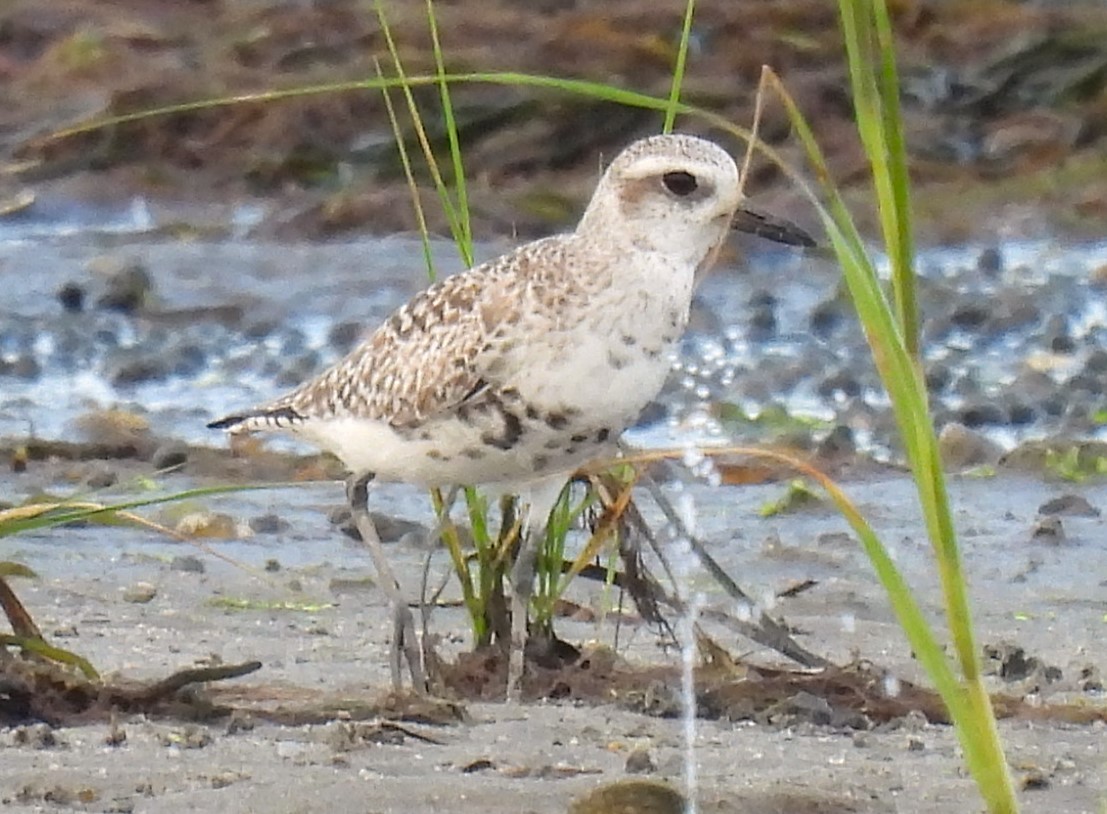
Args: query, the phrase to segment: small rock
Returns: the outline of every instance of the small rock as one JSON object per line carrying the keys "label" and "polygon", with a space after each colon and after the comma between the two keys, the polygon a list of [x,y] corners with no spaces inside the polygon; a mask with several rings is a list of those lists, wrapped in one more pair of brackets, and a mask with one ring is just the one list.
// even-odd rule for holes
{"label": "small rock", "polygon": [[838,298],[833,298],[820,303],[812,310],[809,322],[811,332],[817,336],[825,339],[837,329],[843,322],[846,316],[846,305]]}
{"label": "small rock", "polygon": [[1084,368],[1084,372],[1092,376],[1101,375],[1107,373],[1107,350],[1097,348],[1089,353],[1085,361]]}
{"label": "small rock", "polygon": [[80,313],[84,308],[86,293],[83,287],[76,283],[72,282],[67,282],[58,290],[56,296],[64,311],[68,313]]}
{"label": "small rock", "polygon": [[983,249],[977,259],[977,269],[984,274],[990,276],[995,276],[1002,272],[1004,265],[1002,253],[998,247],[988,247]]}
{"label": "small rock", "polygon": [[1092,664],[1088,664],[1081,668],[1077,681],[1077,685],[1082,692],[1093,693],[1103,692],[1104,688],[1104,684],[1101,676],[1098,667]]}
{"label": "small rock", "polygon": [[1089,501],[1080,495],[1066,494],[1045,502],[1038,509],[1039,515],[1062,515],[1084,517],[1100,517],[1100,511],[1089,503]]}
{"label": "small rock", "polygon": [[[420,523],[375,512],[369,512],[379,537],[383,543],[395,543],[409,540],[418,541],[426,539],[430,529]],[[349,507],[341,506],[330,511],[328,518],[332,524],[338,526],[342,532],[352,539],[360,541],[362,537],[353,523]]]}
{"label": "small rock", "polygon": [[1031,535],[1033,541],[1053,545],[1061,544],[1065,539],[1065,532],[1060,518],[1054,514],[1043,518],[1038,521],[1033,528]]}
{"label": "small rock", "polygon": [[1020,401],[1012,400],[1006,404],[1006,408],[1008,415],[1008,423],[1014,426],[1026,426],[1034,423],[1038,418],[1037,410],[1033,407]]}
{"label": "small rock", "polygon": [[92,490],[105,489],[114,485],[118,482],[118,475],[114,470],[106,466],[99,464],[93,464],[83,479],[84,486]]}
{"label": "small rock", "polygon": [[614,814],[618,812],[632,812],[636,814],[683,814],[687,807],[685,799],[678,791],[667,784],[657,781],[637,780],[618,781],[598,788],[576,800],[570,805],[569,814]]}
{"label": "small rock", "polygon": [[818,384],[817,391],[822,398],[834,398],[840,396],[847,398],[852,398],[860,395],[862,388],[861,383],[853,373],[844,369],[832,373],[826,377]]}
{"label": "small rock", "polygon": [[189,537],[198,538],[235,539],[239,536],[237,526],[233,518],[225,514],[203,511],[189,514],[183,517],[177,522],[175,529],[178,533]]}
{"label": "small rock", "polygon": [[188,573],[205,573],[206,567],[202,561],[197,557],[193,555],[179,555],[172,558],[170,565],[170,570]]}
{"label": "small rock", "polygon": [[1020,779],[1020,785],[1023,790],[1041,790],[1048,789],[1051,784],[1048,774],[1043,768],[1034,766],[1027,768]]}
{"label": "small rock", "polygon": [[994,465],[999,461],[1003,453],[1003,448],[982,434],[972,430],[957,422],[952,422],[945,425],[940,432],[938,441],[940,454],[945,467],[951,470],[958,471],[977,466]]}
{"label": "small rock", "polygon": [[1047,320],[1043,333],[1043,338],[1046,345],[1053,353],[1062,354],[1072,354],[1076,349],[1076,343],[1071,334],[1071,330],[1067,319],[1062,314],[1055,314]]}
{"label": "small rock", "polygon": [[943,391],[951,383],[953,376],[949,366],[939,362],[934,362],[927,370],[925,375],[926,385],[929,391],[934,393]]}
{"label": "small rock", "polygon": [[986,425],[998,425],[1007,423],[1007,417],[1002,408],[993,402],[987,401],[976,401],[961,408],[958,412],[958,416],[961,423],[970,428],[974,428]]}
{"label": "small rock", "polygon": [[38,378],[41,373],[41,366],[31,353],[20,353],[16,358],[10,361],[0,358],[0,376],[9,376],[20,379],[30,381]]}
{"label": "small rock", "polygon": [[264,570],[268,573],[275,573],[280,571],[282,567],[278,559],[270,558],[264,562]]}
{"label": "small rock", "polygon": [[58,740],[52,727],[45,723],[39,723],[26,726],[20,726],[12,731],[12,743],[16,746],[26,746],[36,749],[49,749],[63,744]]}
{"label": "small rock", "polygon": [[107,277],[104,293],[96,301],[98,307],[130,314],[141,309],[147,302],[152,291],[152,281],[144,266],[138,260],[109,257],[101,257],[90,261],[88,269]]}
{"label": "small rock", "polygon": [[817,444],[816,453],[820,459],[832,459],[856,455],[857,449],[853,431],[849,426],[838,424]]}
{"label": "small rock", "polygon": [[249,520],[249,526],[251,530],[258,534],[277,534],[282,533],[291,528],[291,524],[279,516],[273,513],[266,514],[254,517]]}
{"label": "small rock", "polygon": [[212,742],[212,736],[207,730],[193,725],[189,725],[180,730],[162,734],[160,738],[162,745],[166,747],[176,747],[182,749],[197,749],[204,748]]}
{"label": "small rock", "polygon": [[759,306],[754,309],[750,318],[748,332],[749,338],[754,341],[765,341],[776,335],[778,323],[775,311],[769,306]]}
{"label": "small rock", "polygon": [[105,363],[106,375],[113,386],[122,387],[153,381],[160,381],[169,377],[170,373],[164,359],[135,348],[119,349],[111,354]]}
{"label": "small rock", "polygon": [[226,735],[234,735],[240,732],[247,732],[252,731],[255,727],[255,720],[249,713],[239,710],[235,710],[231,715],[226,730]]}
{"label": "small rock", "polygon": [[360,339],[366,327],[354,321],[344,321],[333,326],[328,333],[327,341],[330,346],[340,353],[346,353]]}
{"label": "small rock", "polygon": [[149,583],[143,582],[138,582],[124,590],[122,597],[125,602],[136,604],[146,604],[153,600],[157,595],[157,591],[156,587]]}
{"label": "small rock", "polygon": [[179,442],[169,442],[158,447],[151,457],[151,465],[158,470],[163,470],[181,466],[187,462],[189,455],[189,449],[186,444]]}
{"label": "small rock", "polygon": [[989,319],[990,313],[986,304],[970,302],[958,306],[950,316],[950,320],[953,325],[963,330],[971,331],[979,328]]}
{"label": "small rock", "polygon": [[983,649],[985,660],[985,674],[994,675],[1009,683],[1021,682],[1020,693],[1040,693],[1043,687],[1062,681],[1064,672],[1058,667],[1044,663],[1041,659],[1027,654],[1023,647],[1009,642],[1002,642],[995,644],[985,645]]}
{"label": "small rock", "polygon": [[631,751],[626,760],[624,769],[627,774],[643,774],[656,772],[656,766],[648,750],[644,748],[636,748]]}
{"label": "small rock", "polygon": [[922,739],[911,735],[907,740],[906,749],[910,752],[917,752],[925,750],[925,744]]}

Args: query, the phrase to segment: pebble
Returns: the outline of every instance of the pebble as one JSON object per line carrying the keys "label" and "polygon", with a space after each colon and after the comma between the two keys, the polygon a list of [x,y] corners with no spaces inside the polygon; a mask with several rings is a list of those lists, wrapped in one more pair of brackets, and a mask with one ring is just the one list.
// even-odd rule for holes
{"label": "pebble", "polygon": [[636,814],[682,814],[688,809],[683,795],[667,783],[649,780],[624,780],[601,786],[574,801],[570,806],[568,814],[614,814],[619,811]]}
{"label": "pebble", "polygon": [[37,379],[42,372],[40,363],[29,353],[22,353],[10,361],[0,358],[0,376],[10,376],[14,378],[31,381]]}
{"label": "pebble", "polygon": [[67,282],[58,290],[56,296],[64,311],[68,313],[78,313],[84,310],[86,294],[85,289],[75,282]]}
{"label": "pebble", "polygon": [[1003,447],[993,441],[983,434],[970,429],[963,424],[952,422],[943,426],[938,436],[938,449],[945,467],[955,471],[965,470],[973,466],[993,465],[999,463],[1003,453]]}
{"label": "pebble", "polygon": [[172,558],[169,566],[170,570],[187,573],[194,573],[203,574],[206,570],[205,564],[197,557],[193,555],[179,555]]}
{"label": "pebble", "polygon": [[1100,517],[1100,510],[1091,505],[1087,499],[1082,496],[1073,494],[1066,494],[1050,500],[1040,506],[1037,512],[1041,515],[1062,515],[1084,517]]}
{"label": "pebble", "polygon": [[977,259],[977,270],[989,276],[997,276],[1004,270],[1004,262],[1001,250],[997,247],[992,246],[982,250]]}
{"label": "pebble", "polygon": [[628,755],[625,763],[624,770],[627,774],[644,774],[656,772],[657,768],[648,749],[644,748],[635,748]]}
{"label": "pebble", "polygon": [[1065,539],[1065,532],[1061,519],[1055,515],[1050,515],[1042,518],[1035,523],[1031,533],[1032,540],[1050,545],[1056,545],[1062,543]]}
{"label": "pebble", "polygon": [[147,382],[164,380],[169,377],[170,372],[165,359],[136,348],[124,348],[110,354],[105,363],[105,375],[114,387],[125,387]]}
{"label": "pebble", "polygon": [[176,532],[185,536],[194,538],[236,539],[239,535],[237,525],[233,518],[228,515],[206,511],[202,511],[189,514],[181,518],[174,527]]}
{"label": "pebble", "polygon": [[155,586],[146,582],[138,582],[124,590],[122,597],[123,601],[135,604],[146,604],[153,600],[157,594],[157,590]]}
{"label": "pebble", "polygon": [[336,324],[329,330],[327,340],[331,348],[340,353],[347,353],[365,332],[366,326],[354,321],[345,321]]}
{"label": "pebble", "polygon": [[118,481],[118,476],[115,470],[101,464],[93,463],[90,467],[83,479],[83,485],[89,489],[95,490],[104,489],[115,485]]}
{"label": "pebble", "polygon": [[87,265],[90,271],[106,276],[105,290],[97,299],[96,303],[99,308],[130,314],[142,309],[148,301],[153,289],[152,279],[142,263],[134,259],[124,259],[104,256],[93,260]]}
{"label": "pebble", "polygon": [[[375,512],[369,512],[382,543],[419,542],[426,539],[430,530],[420,523]],[[361,541],[360,534],[353,524],[350,509],[346,506],[339,506],[329,512],[328,517],[331,524],[338,526],[342,532],[353,539]]]}
{"label": "pebble", "polygon": [[273,513],[269,513],[254,517],[249,520],[249,526],[252,531],[259,534],[277,534],[282,533],[291,528],[291,524],[279,516]]}

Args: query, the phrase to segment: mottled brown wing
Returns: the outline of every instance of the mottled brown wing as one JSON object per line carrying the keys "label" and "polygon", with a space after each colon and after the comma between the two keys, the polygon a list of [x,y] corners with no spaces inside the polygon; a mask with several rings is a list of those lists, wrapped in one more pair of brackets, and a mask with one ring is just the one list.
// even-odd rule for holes
{"label": "mottled brown wing", "polygon": [[416,425],[437,414],[451,410],[496,383],[485,378],[497,352],[493,340],[497,329],[517,319],[523,281],[519,278],[518,255],[509,255],[442,281],[413,298],[348,355],[322,374],[268,407],[267,411],[291,410],[302,420],[333,417],[351,417],[384,420],[397,427]]}

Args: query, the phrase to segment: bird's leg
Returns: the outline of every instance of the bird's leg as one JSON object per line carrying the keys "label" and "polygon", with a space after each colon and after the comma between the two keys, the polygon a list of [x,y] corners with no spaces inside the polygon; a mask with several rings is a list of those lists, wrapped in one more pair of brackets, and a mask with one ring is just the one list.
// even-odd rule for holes
{"label": "bird's leg", "polygon": [[398,690],[402,688],[401,655],[406,659],[411,676],[414,690],[419,693],[425,693],[427,688],[422,662],[422,656],[411,612],[404,598],[399,584],[384,553],[383,546],[368,510],[368,486],[374,477],[373,473],[351,474],[346,483],[347,495],[354,523],[373,560],[379,581],[390,602],[393,625],[393,636],[390,652],[390,664],[393,687]]}
{"label": "bird's leg", "polygon": [[528,637],[528,613],[536,574],[538,550],[545,526],[535,526],[527,521],[521,530],[519,547],[511,572],[512,592],[511,615],[511,635],[509,648],[506,699],[509,703],[521,700],[522,681],[525,664],[525,649]]}

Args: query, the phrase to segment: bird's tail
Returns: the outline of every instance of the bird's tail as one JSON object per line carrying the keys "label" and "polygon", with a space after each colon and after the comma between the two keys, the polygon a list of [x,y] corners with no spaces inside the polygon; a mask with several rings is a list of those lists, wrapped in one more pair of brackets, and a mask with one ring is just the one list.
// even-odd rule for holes
{"label": "bird's tail", "polygon": [[257,431],[284,430],[294,428],[305,421],[305,417],[289,406],[284,406],[273,408],[261,408],[244,413],[227,416],[211,422],[206,425],[209,429],[221,429],[233,433],[245,433]]}

